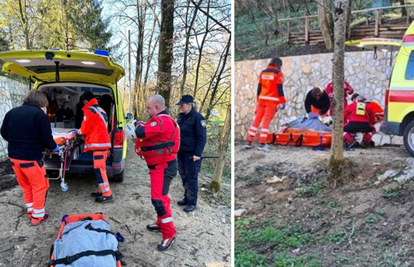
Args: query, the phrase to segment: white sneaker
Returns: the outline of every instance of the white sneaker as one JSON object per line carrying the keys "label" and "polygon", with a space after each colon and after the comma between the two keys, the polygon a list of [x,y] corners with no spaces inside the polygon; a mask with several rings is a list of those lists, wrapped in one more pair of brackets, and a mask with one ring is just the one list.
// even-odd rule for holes
{"label": "white sneaker", "polygon": [[252,149],[253,147],[252,143],[248,142],[247,142],[245,146],[245,149]]}
{"label": "white sneaker", "polygon": [[270,146],[266,144],[263,144],[259,146],[258,149],[258,150],[263,151],[269,151],[270,150]]}

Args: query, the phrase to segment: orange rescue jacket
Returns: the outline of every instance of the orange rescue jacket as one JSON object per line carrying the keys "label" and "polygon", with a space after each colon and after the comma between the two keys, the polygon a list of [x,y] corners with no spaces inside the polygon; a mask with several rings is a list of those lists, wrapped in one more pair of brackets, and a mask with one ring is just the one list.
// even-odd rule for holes
{"label": "orange rescue jacket", "polygon": [[276,69],[273,65],[269,65],[267,68],[260,73],[257,93],[258,99],[258,104],[275,104],[273,105],[285,104],[286,102],[283,89],[283,73],[279,70]]}
{"label": "orange rescue jacket", "polygon": [[107,114],[105,112],[98,104],[97,100],[93,97],[83,108],[84,116],[82,124],[78,134],[85,135],[85,144],[84,151],[101,150],[105,150],[111,148],[111,144],[110,139],[107,128],[108,120]]}

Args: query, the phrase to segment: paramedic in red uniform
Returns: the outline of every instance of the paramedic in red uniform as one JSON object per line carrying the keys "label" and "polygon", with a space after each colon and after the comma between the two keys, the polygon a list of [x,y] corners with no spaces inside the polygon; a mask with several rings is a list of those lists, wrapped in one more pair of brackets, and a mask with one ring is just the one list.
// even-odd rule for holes
{"label": "paramedic in red uniform", "polygon": [[[354,92],[354,90],[352,86],[346,81],[344,81],[344,111],[348,104],[347,97],[348,95],[352,95]],[[333,103],[333,84],[334,83],[330,82],[326,85],[325,90],[329,97],[330,101],[330,103]],[[331,105],[329,111],[330,111],[330,115],[333,116],[333,105]]]}
{"label": "paramedic in red uniform", "polygon": [[43,157],[42,152],[46,149],[56,152],[60,150],[54,141],[48,116],[46,114],[46,109],[48,105],[47,97],[40,90],[31,90],[23,100],[23,105],[12,109],[6,114],[1,127],[1,135],[8,143],[8,154],[17,180],[23,191],[23,196],[27,209],[27,213],[31,221],[31,225],[34,226],[47,219],[48,215],[45,212],[45,205],[46,197],[49,186],[49,182],[46,175],[46,171],[42,159]]}
{"label": "paramedic in red uniform", "polygon": [[136,139],[136,150],[137,154],[144,157],[149,169],[151,184],[151,201],[157,213],[157,219],[155,223],[147,225],[147,230],[152,231],[161,231],[163,239],[157,247],[158,250],[163,251],[167,250],[171,247],[175,240],[176,231],[174,225],[170,205],[170,200],[168,193],[171,181],[177,175],[177,170],[176,153],[178,152],[180,140],[180,130],[177,123],[169,114],[165,107],[165,99],[160,95],[153,95],[146,101],[146,109],[151,119],[146,123],[139,122],[135,129]]}
{"label": "paramedic in red uniform", "polygon": [[91,197],[95,197],[95,201],[99,203],[107,202],[113,200],[112,192],[110,188],[106,171],[106,163],[108,151],[111,147],[111,143],[107,128],[108,122],[108,118],[106,113],[98,104],[97,100],[91,91],[87,91],[82,95],[83,101],[85,105],[82,109],[84,114],[84,118],[80,129],[75,131],[79,135],[85,135],[85,141],[84,152],[92,151],[93,155],[93,160],[95,175],[98,182],[99,191],[91,193]]}
{"label": "paramedic in red uniform", "polygon": [[305,109],[308,114],[308,118],[311,119],[316,119],[320,116],[321,117],[325,117],[330,107],[330,100],[328,95],[324,90],[319,87],[315,87],[309,91],[306,96],[305,101]]}
{"label": "paramedic in red uniform", "polygon": [[283,74],[281,70],[282,64],[282,60],[279,58],[272,58],[269,63],[267,68],[260,73],[257,94],[257,101],[258,103],[256,108],[254,120],[250,126],[248,131],[246,148],[253,148],[252,143],[257,132],[259,126],[261,127],[260,134],[260,145],[257,149],[265,151],[270,149],[267,143],[267,137],[270,132],[269,130],[269,126],[278,109],[284,109],[286,102],[283,89]]}
{"label": "paramedic in red uniform", "polygon": [[365,103],[365,98],[361,96],[358,96],[357,101],[352,103],[345,109],[344,114],[345,123],[344,128],[344,139],[346,147],[350,147],[355,141],[353,134],[355,134],[359,132],[364,133],[362,142],[361,147],[371,146],[372,147],[376,145],[372,140],[372,136],[376,131],[374,126],[375,120],[375,115],[369,104]]}

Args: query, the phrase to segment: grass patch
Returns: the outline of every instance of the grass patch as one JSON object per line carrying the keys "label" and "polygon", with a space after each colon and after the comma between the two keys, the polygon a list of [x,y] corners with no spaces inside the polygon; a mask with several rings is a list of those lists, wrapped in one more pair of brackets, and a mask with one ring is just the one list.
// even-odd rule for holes
{"label": "grass patch", "polygon": [[303,197],[322,196],[325,191],[326,186],[325,182],[319,182],[321,181],[313,183],[309,186],[306,186],[295,189],[297,196],[302,197]]}
{"label": "grass patch", "polygon": [[339,202],[332,200],[330,202],[329,200],[326,204],[327,207],[332,209],[336,208],[340,206]]}
{"label": "grass patch", "polygon": [[235,259],[234,261],[235,267],[256,267],[254,266],[263,267],[268,265],[265,265],[266,257],[252,250],[247,250],[243,249],[243,247],[237,244],[235,244]]}
{"label": "grass patch", "polygon": [[248,229],[251,224],[253,221],[253,219],[251,218],[243,218],[245,219],[240,219],[236,221],[235,222],[235,228],[238,230],[243,230]]}
{"label": "grass patch", "polygon": [[405,188],[404,184],[399,184],[396,186],[394,186],[383,189],[382,194],[383,197],[387,199],[391,199],[397,197],[398,197],[402,190],[406,189]]}
{"label": "grass patch", "polygon": [[298,267],[318,267],[323,266],[322,261],[316,258],[317,257],[313,255],[301,256],[291,256],[293,257],[288,256],[284,253],[278,253],[273,255],[274,261],[274,266],[277,267],[293,267],[291,266]]}
{"label": "grass patch", "polygon": [[294,248],[298,248],[310,242],[311,238],[309,234],[304,231],[304,230],[297,226],[285,227],[281,228],[277,228],[270,226],[268,226],[262,229],[250,230],[242,230],[238,233],[240,233],[241,240],[249,244],[254,245],[271,245],[276,249]]}
{"label": "grass patch", "polygon": [[340,245],[346,242],[347,233],[343,230],[338,230],[332,232],[327,235],[326,234],[325,240],[327,243]]}
{"label": "grass patch", "polygon": [[371,214],[367,216],[366,216],[364,220],[365,223],[368,224],[374,224],[378,221],[378,217],[376,215],[372,214]]}

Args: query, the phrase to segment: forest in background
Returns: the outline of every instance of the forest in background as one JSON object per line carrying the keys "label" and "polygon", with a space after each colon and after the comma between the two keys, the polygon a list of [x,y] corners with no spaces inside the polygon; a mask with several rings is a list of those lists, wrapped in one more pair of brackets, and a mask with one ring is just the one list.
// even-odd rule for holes
{"label": "forest in background", "polygon": [[[333,41],[333,21],[334,1],[320,0],[280,0],[276,1],[264,0],[257,1],[247,0],[235,0],[235,61],[254,59],[269,58],[276,55],[283,56],[322,53],[332,52],[334,47],[325,45],[292,45],[288,44],[286,19],[291,18],[298,18],[313,15],[317,17],[310,18],[309,25],[310,31],[317,29],[328,32]],[[351,9],[350,12],[361,10],[391,6],[397,6],[413,4],[413,0],[350,0]],[[349,14],[349,22],[352,27],[365,24],[367,20],[374,21],[375,13],[371,10],[369,11]],[[382,19],[398,18],[403,17],[408,15],[412,17],[413,7],[389,9],[380,10]],[[294,19],[289,21],[290,32],[297,32],[304,31],[304,19]],[[352,48],[347,48],[347,50],[352,50]]]}

